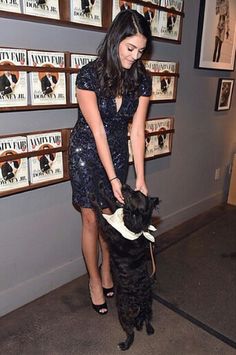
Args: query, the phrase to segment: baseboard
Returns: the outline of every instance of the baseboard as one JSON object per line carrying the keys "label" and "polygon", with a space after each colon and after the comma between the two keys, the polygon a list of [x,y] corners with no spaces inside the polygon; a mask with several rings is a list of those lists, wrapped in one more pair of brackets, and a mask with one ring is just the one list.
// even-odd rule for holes
{"label": "baseboard", "polygon": [[224,197],[223,192],[219,192],[217,193],[212,195],[206,198],[196,202],[183,208],[178,210],[171,214],[164,216],[159,216],[161,217],[161,221],[158,228],[159,234],[161,234],[167,231],[188,220],[218,205],[222,204],[223,200],[224,202]]}
{"label": "baseboard", "polygon": [[83,257],[81,257],[69,262],[36,277],[28,280],[13,287],[0,292],[0,317],[32,301],[63,285],[86,273]]}

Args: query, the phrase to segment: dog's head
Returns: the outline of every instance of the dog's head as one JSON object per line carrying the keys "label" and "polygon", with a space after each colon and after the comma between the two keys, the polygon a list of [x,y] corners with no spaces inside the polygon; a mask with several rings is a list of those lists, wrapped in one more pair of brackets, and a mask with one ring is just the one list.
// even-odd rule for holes
{"label": "dog's head", "polygon": [[124,199],[124,204],[123,208],[124,212],[124,223],[127,228],[134,233],[138,233],[142,231],[146,231],[151,222],[151,219],[153,211],[159,203],[159,199],[156,197],[152,197],[146,196],[140,191],[136,191],[132,189],[129,185],[122,185],[122,192]]}

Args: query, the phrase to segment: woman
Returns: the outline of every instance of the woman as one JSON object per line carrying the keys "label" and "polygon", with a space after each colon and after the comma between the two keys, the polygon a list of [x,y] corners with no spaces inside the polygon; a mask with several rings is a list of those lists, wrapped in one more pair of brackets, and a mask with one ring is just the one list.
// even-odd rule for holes
{"label": "woman", "polygon": [[216,15],[219,15],[216,33],[215,40],[215,46],[213,56],[213,62],[219,62],[221,54],[222,45],[225,38],[225,36],[227,40],[229,36],[229,0],[216,0]]}
{"label": "woman", "polygon": [[[129,120],[133,119],[131,139],[136,175],[136,188],[147,195],[147,188],[144,176],[144,157],[145,137],[144,132],[145,122],[151,91],[151,82],[140,59],[145,50],[150,46],[151,34],[149,25],[143,16],[134,10],[126,10],[119,13],[113,22],[98,50],[98,58],[93,62],[88,63],[79,71],[76,82],[77,88],[77,98],[79,105],[78,120],[71,134],[69,153],[69,164],[73,195],[73,203],[81,210],[82,220],[82,249],[88,271],[90,295],[93,307],[100,315],[108,312],[105,296],[110,297],[114,295],[113,285],[110,267],[109,252],[107,246],[99,234],[96,218],[89,198],[90,193],[94,193],[105,213],[109,213],[106,204],[99,195],[98,184],[102,181],[107,195],[114,198],[123,203],[121,188],[122,184],[126,181],[128,169],[128,152],[127,129]],[[102,254],[101,276],[98,267],[98,240],[100,245]]]}

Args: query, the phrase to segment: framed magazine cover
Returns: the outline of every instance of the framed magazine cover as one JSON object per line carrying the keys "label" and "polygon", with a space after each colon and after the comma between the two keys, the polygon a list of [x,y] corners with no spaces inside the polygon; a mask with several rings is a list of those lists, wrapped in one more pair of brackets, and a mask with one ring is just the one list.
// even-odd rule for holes
{"label": "framed magazine cover", "polygon": [[222,111],[229,110],[231,106],[232,97],[234,85],[234,79],[226,79],[220,78],[218,82],[217,94],[216,96],[215,111]]}
{"label": "framed magazine cover", "polygon": [[52,130],[18,133],[14,133],[10,135],[0,135],[0,198],[6,196],[31,190],[62,182],[69,181],[68,160],[68,147],[70,135],[72,128],[62,128]]}
{"label": "framed magazine cover", "polygon": [[194,68],[209,69],[234,71],[235,62],[236,34],[236,0],[200,0],[200,5],[198,27]]}
{"label": "framed magazine cover", "polygon": [[[171,9],[168,9],[168,11],[158,11],[158,15],[157,22],[158,23],[157,30],[157,34],[153,34],[153,35],[163,39],[179,42],[180,43],[181,42],[182,28],[183,16],[179,15]],[[175,10],[175,8],[172,9]]]}
{"label": "framed magazine cover", "polygon": [[152,94],[150,98],[151,102],[174,102],[176,101],[177,91],[177,85],[178,75],[174,76],[174,75],[167,72],[165,74],[163,71],[163,75],[159,76],[160,75],[152,75]]}
{"label": "framed magazine cover", "polygon": [[[162,118],[158,118],[150,119],[146,121],[145,132],[145,160],[155,159],[161,156],[170,155],[172,151],[172,147],[174,128],[174,117],[164,117]],[[131,143],[129,138],[128,142],[129,150],[129,163],[133,163],[133,157]],[[129,126],[129,132],[130,132],[132,125],[131,123]]]}
{"label": "framed magazine cover", "polygon": [[177,85],[179,74],[179,64],[176,62],[163,61],[151,60],[143,60],[146,69],[149,71],[152,78],[152,93],[150,99],[153,102],[172,102],[176,101],[177,89]]}
{"label": "framed magazine cover", "polygon": [[92,26],[102,27],[102,14],[103,0],[92,0],[88,1],[74,0],[70,0],[70,18],[71,22]]}

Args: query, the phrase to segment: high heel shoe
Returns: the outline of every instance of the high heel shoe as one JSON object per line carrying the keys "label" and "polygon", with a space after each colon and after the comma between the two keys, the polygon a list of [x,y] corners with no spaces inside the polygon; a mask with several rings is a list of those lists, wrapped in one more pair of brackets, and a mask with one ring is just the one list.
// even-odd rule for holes
{"label": "high heel shoe", "polygon": [[114,297],[114,287],[108,288],[103,287],[103,292],[105,296],[105,297],[110,298]]}
{"label": "high heel shoe", "polygon": [[106,302],[100,305],[96,305],[92,303],[94,302],[91,301],[93,309],[99,314],[102,315],[104,315],[108,313],[108,310]]}
{"label": "high heel shoe", "polygon": [[[114,286],[113,286],[109,288],[103,287],[102,286],[103,290],[103,293],[105,297],[110,298],[114,297]],[[99,270],[102,275],[102,263],[99,267]]]}
{"label": "high heel shoe", "polygon": [[89,284],[90,297],[92,305],[92,307],[98,314],[103,315],[107,314],[108,312],[108,308],[106,302],[102,303],[104,304],[95,305],[92,300],[92,293],[90,285]]}

